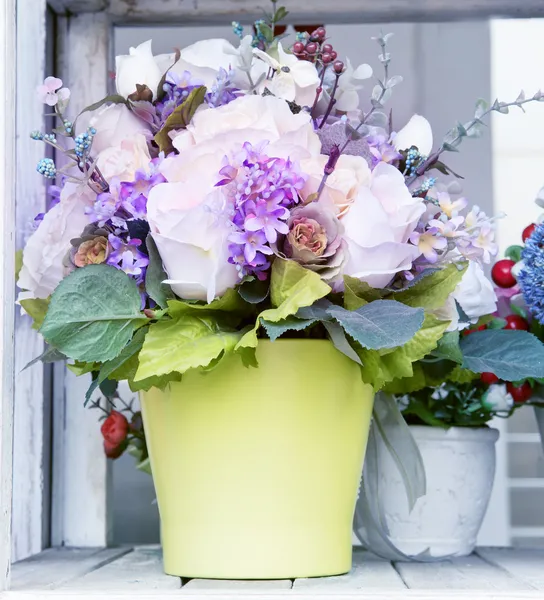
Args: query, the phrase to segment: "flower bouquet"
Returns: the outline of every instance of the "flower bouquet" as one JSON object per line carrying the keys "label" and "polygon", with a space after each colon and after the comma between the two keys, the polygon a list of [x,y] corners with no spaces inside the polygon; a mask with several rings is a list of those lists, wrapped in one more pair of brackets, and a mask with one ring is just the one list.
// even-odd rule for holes
{"label": "flower bouquet", "polygon": [[372,74],[371,67],[339,60],[323,26],[288,43],[274,30],[287,11],[274,7],[274,13],[255,23],[253,36],[234,23],[241,40],[237,47],[224,40],[204,40],[171,55],[153,56],[149,41],[116,59],[116,92],[84,110],[76,119],[68,116],[69,92],[57,78],[47,78],[38,91],[59,122],[52,132],[31,134],[55,149],[57,157],[40,160],[38,172],[57,181],[49,211],[37,217],[37,228],[24,249],[19,279],[19,301],[49,345],[42,360],[69,360],[74,371],[93,375],[86,402],[98,388],[108,399],[116,398],[116,381],[127,380],[131,390],[140,392],[147,446],[118,412],[102,426],[110,457],[121,454],[129,436],[144,461],[149,456],[159,506],[166,572],[189,577],[244,578],[285,578],[337,574],[350,570],[352,520],[375,391],[396,379],[418,377],[413,365],[433,352],[454,353],[462,371],[492,371],[504,379],[544,375],[544,349],[527,331],[508,332],[520,356],[510,365],[489,360],[491,339],[483,331],[458,347],[443,338],[453,316],[442,308],[469,269],[489,260],[495,250],[491,220],[476,207],[467,210],[439,187],[435,172],[450,173],[440,156],[481,131],[486,114],[543,97],[487,105],[481,100],[471,121],[457,125],[434,152],[430,125],[417,115],[404,127],[396,127],[384,106],[402,77],[390,73],[389,35],[376,38],[383,75],[376,76],[369,100],[360,106],[359,91]]}

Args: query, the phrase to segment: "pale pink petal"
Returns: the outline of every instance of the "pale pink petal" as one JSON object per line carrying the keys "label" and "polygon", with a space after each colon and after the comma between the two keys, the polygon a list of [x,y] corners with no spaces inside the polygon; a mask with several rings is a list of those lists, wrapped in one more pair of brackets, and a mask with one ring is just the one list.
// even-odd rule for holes
{"label": "pale pink petal", "polygon": [[55,77],[49,76],[44,81],[44,87],[50,92],[54,92],[60,88],[61,88],[63,83],[61,79]]}

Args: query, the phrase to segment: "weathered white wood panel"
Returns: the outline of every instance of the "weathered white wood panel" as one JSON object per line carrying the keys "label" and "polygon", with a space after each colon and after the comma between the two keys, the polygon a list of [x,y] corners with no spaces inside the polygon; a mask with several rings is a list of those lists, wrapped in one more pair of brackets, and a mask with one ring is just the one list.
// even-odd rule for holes
{"label": "weathered white wood panel", "polygon": [[35,556],[13,565],[11,589],[16,590],[39,590],[56,589],[68,584],[72,580],[80,581],[89,573],[101,568],[116,559],[130,552],[132,548],[115,548],[107,549],[93,548],[86,549],[64,548],[51,548]]}
{"label": "weathered white wood panel", "polygon": [[319,578],[308,578],[296,579],[293,586],[294,591],[305,591],[310,590],[322,593],[335,591],[387,589],[406,589],[404,582],[391,563],[363,550],[354,550],[353,559],[353,564],[351,572],[343,576]]}
{"label": "weathered white wood panel", "polygon": [[[86,409],[83,404],[85,393],[90,383],[90,376],[77,377],[70,373],[55,369],[54,448],[53,471],[53,523],[52,540],[55,545],[90,547],[107,546],[111,537],[110,484],[110,470],[108,462],[104,455],[97,411]],[[71,91],[70,114],[74,117],[85,107],[108,94],[108,74],[111,27],[105,15],[88,13],[59,19],[58,26],[58,73]]]}
{"label": "weathered white wood panel", "polygon": [[1,234],[0,269],[0,592],[8,586],[10,574],[11,535],[12,469],[13,409],[14,299],[15,237],[15,134],[16,66],[16,15],[15,0],[4,0],[0,4],[0,99],[0,186],[0,230]]}
{"label": "weathered white wood panel", "polygon": [[[44,429],[44,367],[40,362],[23,372],[24,367],[43,352],[44,344],[42,338],[31,326],[31,319],[16,309],[15,340],[15,378],[12,539],[12,560],[16,561],[40,552],[44,546],[43,534],[48,516],[43,511],[48,504],[43,494],[48,492],[44,483],[49,475],[45,447],[50,441]],[[21,250],[34,228],[34,217],[45,210],[45,187],[43,178],[36,172],[35,167],[38,161],[45,156],[45,145],[30,138],[29,133],[33,130],[44,130],[44,104],[39,101],[35,89],[44,81],[45,69],[46,0],[18,0],[17,5],[17,97],[18,101],[17,116],[16,248]]]}
{"label": "weathered white wood panel", "polygon": [[477,552],[483,559],[492,564],[504,569],[520,580],[539,590],[544,590],[544,550],[538,550],[502,548],[480,548]]}
{"label": "weathered white wood panel", "polygon": [[534,589],[529,585],[514,578],[511,574],[499,569],[490,569],[490,565],[476,555],[472,555],[468,557],[455,558],[450,560],[432,563],[396,563],[396,568],[403,579],[408,588],[422,590],[441,590],[445,589],[468,590],[518,591]]}
{"label": "weathered white wood panel", "polygon": [[[382,0],[335,0],[313,0],[307,3],[296,0],[283,0],[282,4],[291,11],[289,21],[301,23],[344,23],[445,21],[472,18],[487,18],[491,16],[534,17],[544,16],[544,6],[541,0]],[[247,22],[260,17],[268,3],[261,0],[111,0],[107,3],[93,0],[90,9],[99,10],[103,8],[118,22],[154,22],[168,24],[193,22],[198,23],[227,23],[233,19]],[[89,10],[88,3],[81,0],[54,0],[53,5],[59,12],[70,11],[76,13]]]}
{"label": "weathered white wood panel", "polygon": [[179,590],[181,586],[181,578],[166,575],[163,570],[162,552],[159,547],[138,547],[131,552],[95,570],[76,580],[73,580],[65,586],[61,586],[61,590],[96,591],[138,592],[152,590]]}
{"label": "weathered white wood panel", "polygon": [[193,593],[197,591],[211,591],[215,590],[220,592],[231,591],[237,594],[241,592],[246,593],[250,592],[255,593],[259,592],[264,593],[275,590],[290,590],[293,586],[292,580],[224,580],[202,579],[193,579],[183,586],[183,592]]}

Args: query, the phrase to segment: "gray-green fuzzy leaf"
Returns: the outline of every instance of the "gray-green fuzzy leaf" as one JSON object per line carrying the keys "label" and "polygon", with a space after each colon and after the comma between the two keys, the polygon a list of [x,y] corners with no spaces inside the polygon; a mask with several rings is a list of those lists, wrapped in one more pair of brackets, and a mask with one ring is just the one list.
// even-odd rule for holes
{"label": "gray-green fuzzy leaf", "polygon": [[146,245],[149,255],[149,264],[146,271],[145,284],[146,290],[149,296],[162,308],[166,308],[168,300],[175,297],[169,285],[163,283],[168,277],[163,267],[163,264],[155,242],[151,234],[146,237]]}
{"label": "gray-green fuzzy leaf", "polygon": [[110,266],[102,265],[90,265],[73,272],[58,285],[52,296],[46,317],[40,331],[47,342],[70,358],[85,362],[104,362],[115,358],[131,339],[134,331],[138,326],[147,320],[140,312],[140,295],[136,284],[125,273]]}

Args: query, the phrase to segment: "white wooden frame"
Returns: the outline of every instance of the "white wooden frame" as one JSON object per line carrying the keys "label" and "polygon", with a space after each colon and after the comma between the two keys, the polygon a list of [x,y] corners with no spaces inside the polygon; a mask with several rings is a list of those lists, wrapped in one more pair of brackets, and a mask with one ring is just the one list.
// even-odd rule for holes
{"label": "white wooden frame", "polygon": [[0,231],[2,235],[2,265],[0,275],[0,480],[0,591],[7,588],[9,582],[11,546],[12,459],[13,413],[13,355],[14,284],[15,246],[14,230],[15,220],[15,117],[16,29],[15,0],[4,0],[0,5],[0,96],[3,100],[0,104],[0,191],[2,199],[0,211]]}
{"label": "white wooden frame", "polygon": [[[9,579],[9,560],[36,552],[42,542],[44,494],[43,373],[37,368],[24,384],[16,388],[17,408],[26,402],[32,409],[16,413],[15,423],[17,461],[27,453],[31,459],[18,463],[13,494],[16,505],[13,518],[16,531],[14,549],[10,548],[13,412],[13,269],[15,208],[13,203],[15,131],[11,104],[15,97],[15,5],[19,11],[19,30],[26,34],[18,49],[20,65],[31,66],[31,73],[19,89],[21,100],[43,75],[44,13],[46,0],[2,0],[0,8],[0,85],[3,101],[0,105],[0,180],[3,198],[0,219],[3,246],[0,291],[0,361],[2,365],[0,382],[0,591]],[[57,15],[57,27],[60,38],[58,73],[73,92],[73,98],[82,106],[105,94],[108,86],[107,68],[112,65],[109,42],[112,25],[192,23],[224,23],[234,19],[248,22],[261,15],[265,0],[63,0],[47,0]],[[103,456],[95,414],[85,411],[80,401],[87,383],[65,375],[63,370],[55,369],[55,399],[57,419],[54,424],[53,513],[53,543],[88,546],[108,544],[110,531],[108,506],[109,468]],[[528,17],[544,16],[544,2],[540,0],[316,0],[309,2],[284,0],[292,21],[315,22],[445,21],[469,17],[484,18],[491,16]],[[29,217],[40,211],[44,202],[43,191],[20,163],[18,194],[26,202],[18,205],[17,228],[21,232]],[[16,370],[37,354],[41,343],[24,322],[18,320]],[[25,140],[27,126],[19,131],[18,152],[32,165],[37,146]],[[39,114],[30,97],[17,123],[22,129],[24,113]],[[31,431],[35,434],[32,451],[27,452]],[[33,481],[32,489],[16,481],[26,481]],[[34,518],[25,521],[25,512]]]}

